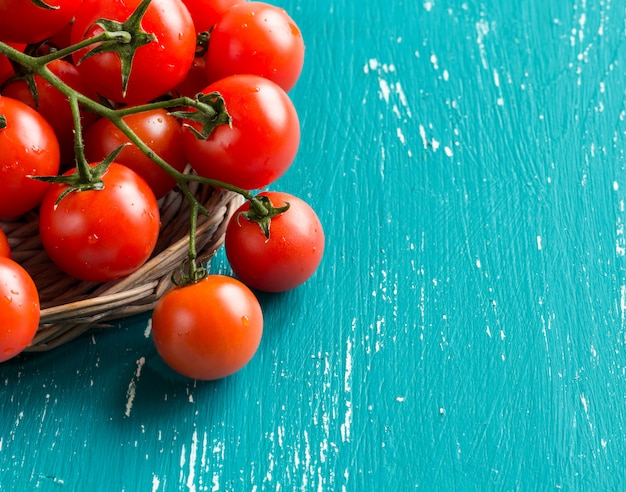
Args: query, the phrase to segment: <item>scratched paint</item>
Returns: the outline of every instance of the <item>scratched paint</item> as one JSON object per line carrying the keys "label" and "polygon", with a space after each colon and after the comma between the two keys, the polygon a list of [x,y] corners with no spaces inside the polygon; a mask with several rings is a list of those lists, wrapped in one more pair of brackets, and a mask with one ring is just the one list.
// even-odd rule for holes
{"label": "scratched paint", "polygon": [[[165,368],[152,348],[149,320],[144,316],[82,339],[56,352],[0,365],[0,488],[98,490],[105,476],[109,490],[195,491],[344,490],[619,490],[624,478],[626,367],[626,102],[624,6],[613,0],[525,1],[468,0],[404,2],[356,2],[284,0],[279,3],[291,12],[308,38],[304,76],[291,94],[301,117],[303,139],[297,163],[276,186],[304,197],[317,209],[328,235],[327,254],[316,276],[300,290],[279,296],[261,296],[267,326],[259,353],[242,372],[222,382],[204,384],[182,380]],[[222,252],[211,266],[216,272],[230,273]]]}

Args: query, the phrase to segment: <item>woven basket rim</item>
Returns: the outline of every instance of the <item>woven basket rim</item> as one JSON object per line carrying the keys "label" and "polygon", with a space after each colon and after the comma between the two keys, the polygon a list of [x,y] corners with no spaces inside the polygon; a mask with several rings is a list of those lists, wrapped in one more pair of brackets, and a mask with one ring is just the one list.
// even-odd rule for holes
{"label": "woven basket rim", "polygon": [[[154,253],[140,268],[126,277],[106,283],[82,282],[61,272],[48,258],[38,237],[38,214],[33,212],[14,220],[0,220],[0,225],[6,233],[11,247],[13,259],[22,265],[31,275],[40,290],[41,316],[39,327],[31,345],[24,352],[37,352],[50,350],[77,338],[97,326],[104,326],[111,321],[151,311],[158,299],[174,285],[171,277],[174,270],[188,256],[189,236],[189,204],[179,189],[175,188],[159,201],[161,216],[161,232]],[[209,214],[199,216],[195,242],[199,258],[214,253],[223,243],[226,226],[230,218],[243,201],[243,197],[236,193],[197,183],[189,183],[190,190],[205,208]]]}

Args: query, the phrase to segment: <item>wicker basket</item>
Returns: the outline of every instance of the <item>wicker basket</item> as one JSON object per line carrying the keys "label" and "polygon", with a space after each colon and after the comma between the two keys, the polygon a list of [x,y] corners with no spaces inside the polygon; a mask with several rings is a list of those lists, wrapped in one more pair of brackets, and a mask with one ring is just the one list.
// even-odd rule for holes
{"label": "wicker basket", "polygon": [[[160,200],[161,220],[161,233],[153,255],[142,267],[128,277],[108,283],[95,283],[80,281],[63,273],[53,264],[44,251],[38,235],[38,216],[33,212],[17,220],[0,221],[0,225],[7,234],[12,250],[12,257],[31,274],[39,290],[41,306],[41,318],[39,328],[31,346],[25,351],[46,351],[72,340],[96,326],[101,326],[108,321],[150,311],[163,293],[172,287],[171,275],[187,256],[189,241],[189,203],[176,188]],[[191,182],[189,188],[211,214],[199,217],[196,238],[198,256],[207,255],[219,248],[223,241],[225,230],[228,220],[243,200],[240,195]]]}

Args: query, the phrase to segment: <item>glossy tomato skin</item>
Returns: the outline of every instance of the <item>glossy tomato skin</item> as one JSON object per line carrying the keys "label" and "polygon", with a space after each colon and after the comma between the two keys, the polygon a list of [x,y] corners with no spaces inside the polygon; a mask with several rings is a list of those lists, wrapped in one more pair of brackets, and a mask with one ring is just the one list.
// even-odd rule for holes
{"label": "glossy tomato skin", "polygon": [[119,163],[112,163],[103,176],[104,189],[69,193],[56,204],[59,197],[68,185],[56,184],[46,193],[40,208],[40,237],[45,250],[54,263],[68,274],[81,280],[97,282],[105,282],[126,276],[133,272],[147,261],[155,247],[160,227],[160,218],[157,200],[148,185],[137,173]]}
{"label": "glossy tomato skin", "polygon": [[50,124],[37,112],[22,102],[0,95],[0,114],[6,118],[6,126],[0,130],[0,218],[11,218],[19,216],[37,207],[50,185],[33,179],[28,176],[42,176],[55,175],[59,172],[60,162],[60,151],[58,141]]}
{"label": "glossy tomato skin", "polygon": [[204,89],[208,84],[206,73],[206,65],[204,56],[195,57],[186,77],[182,82],[178,84],[172,92],[174,97],[181,97],[183,96],[194,97]]}
{"label": "glossy tomato skin", "polygon": [[[104,97],[120,103],[135,104],[147,102],[168,92],[184,79],[195,56],[196,42],[196,35],[191,16],[181,0],[152,0],[142,20],[142,28],[145,32],[154,34],[156,39],[137,49],[134,56],[126,94],[122,90],[122,82],[119,56],[115,53],[102,53],[79,61],[88,50],[81,50],[73,54],[73,58],[86,82],[93,90]],[[77,12],[71,33],[72,44],[101,33],[102,29],[93,23],[103,18],[122,22],[126,21],[139,4],[141,0],[110,0],[106,2],[99,0],[86,0]]]}
{"label": "glossy tomato skin", "polygon": [[247,285],[252,288],[267,292],[281,292],[290,290],[302,284],[313,275],[320,263],[323,255],[325,239],[322,224],[313,209],[304,201],[290,194],[279,192],[264,192],[259,195],[269,197],[273,207],[281,207],[289,203],[289,209],[271,219],[270,230],[270,239],[266,238],[258,224],[238,215],[249,210],[249,202],[244,203],[235,213],[229,222],[225,237],[225,249],[228,260],[236,276]]}
{"label": "glossy tomato skin", "polygon": [[[186,159],[182,144],[182,130],[178,120],[163,109],[152,110],[126,116],[123,119],[139,138],[145,143],[159,156],[178,171],[182,171],[186,165]],[[132,169],[144,178],[153,191],[157,199],[161,198],[175,186],[175,180],[142,152],[133,143],[123,148],[116,158],[116,162],[123,164]],[[131,142],[109,119],[101,118],[89,128],[84,136],[85,154],[88,160],[95,162],[103,159],[121,145]]]}
{"label": "glossy tomato skin", "polygon": [[230,277],[218,275],[210,275],[195,283],[170,290],[157,302],[152,317],[152,335],[158,353],[171,368],[180,374],[189,378],[203,380],[214,380],[226,377],[240,370],[250,361],[256,352],[261,340],[263,328],[263,317],[260,305],[252,292],[241,282]]}
{"label": "glossy tomato skin", "polygon": [[0,363],[16,356],[30,345],[37,331],[40,318],[40,308],[38,292],[34,282],[28,273],[19,264],[8,258],[0,257]]}
{"label": "glossy tomato skin", "polygon": [[[36,110],[50,123],[58,140],[61,153],[61,162],[65,164],[74,162],[74,139],[73,118],[68,98],[40,76],[35,74],[34,78],[38,99],[36,103],[26,81],[21,78],[8,83],[2,90],[2,95],[19,100]],[[55,60],[48,64],[50,71],[70,87],[83,94],[94,98],[96,94],[91,94],[87,87],[83,82],[76,66],[64,60]],[[84,112],[81,117],[84,131],[97,117],[92,113]]]}
{"label": "glossy tomato skin", "polygon": [[80,6],[83,0],[45,0],[46,4],[56,8],[50,9],[39,7],[29,0],[1,0],[0,5],[0,41],[31,44],[43,41],[52,36],[69,24]]}
{"label": "glossy tomato skin", "polygon": [[197,33],[208,31],[220,20],[227,10],[236,5],[245,3],[245,0],[183,0],[189,11],[193,19]]}
{"label": "glossy tomato skin", "polygon": [[0,257],[11,258],[11,248],[7,237],[3,229],[1,227],[0,230]]}
{"label": "glossy tomato skin", "polygon": [[263,76],[275,82],[287,92],[291,90],[298,80],[303,69],[305,48],[301,31],[284,9],[264,2],[251,1],[239,4],[226,11],[211,33],[206,58],[207,76],[210,83],[230,75],[246,73]]}
{"label": "glossy tomato skin", "polygon": [[298,114],[291,100],[282,88],[270,80],[254,75],[245,74],[229,76],[210,85],[202,91],[208,93],[216,91],[222,95],[225,101],[227,110],[232,118],[232,125],[219,125],[206,140],[197,138],[185,124],[197,129],[201,128],[196,122],[186,121],[183,127],[183,143],[188,161],[200,175],[249,190],[262,188],[273,182],[285,173],[295,159],[300,141],[300,130]]}

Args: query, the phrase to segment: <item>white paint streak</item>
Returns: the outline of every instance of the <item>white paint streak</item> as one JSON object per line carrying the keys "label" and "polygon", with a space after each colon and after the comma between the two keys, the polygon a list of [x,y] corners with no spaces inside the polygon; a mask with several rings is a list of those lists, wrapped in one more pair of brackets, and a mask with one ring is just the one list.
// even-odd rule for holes
{"label": "white paint streak", "polygon": [[197,429],[194,429],[192,436],[192,440],[190,448],[189,459],[189,470],[186,485],[189,491],[192,492],[196,492],[195,477],[195,471],[197,459],[198,438],[197,433]]}
{"label": "white paint streak", "polygon": [[426,134],[426,133],[425,129],[423,125],[419,125],[419,133],[423,143],[424,149],[427,149],[429,144]]}
{"label": "white paint streak", "polygon": [[379,85],[381,97],[386,103],[389,103],[389,98],[391,91],[391,90],[387,81],[381,78],[380,80],[379,78]]}
{"label": "white paint streak", "polygon": [[149,338],[151,333],[152,327],[152,320],[153,319],[149,318],[147,323],[146,328],[144,331],[144,336],[145,338]]}
{"label": "white paint streak", "polygon": [[626,325],[626,285],[622,285],[620,291],[620,304],[621,316],[622,326]]}
{"label": "white paint streak", "polygon": [[406,95],[404,91],[400,82],[399,81],[394,84],[396,94],[397,94],[402,105],[406,110],[407,115],[410,119],[412,116],[411,111],[409,107]]}
{"label": "white paint streak", "polygon": [[589,409],[588,408],[588,403],[584,393],[581,393],[580,398],[585,413],[588,414]]}
{"label": "white paint streak", "polygon": [[439,69],[438,60],[436,55],[435,54],[431,54],[430,59],[431,64],[432,64],[434,69],[437,70]]}
{"label": "white paint streak", "polygon": [[488,69],[488,65],[485,46],[484,42],[485,38],[490,32],[490,28],[489,24],[485,19],[481,19],[475,24],[476,34],[477,32],[476,40],[479,50],[481,61],[483,68]]}
{"label": "white paint streak", "polygon": [[136,385],[139,380],[141,373],[141,371],[145,363],[145,359],[146,358],[142,357],[137,360],[137,367],[134,375],[131,379],[128,386],[126,394],[127,398],[125,409],[125,417],[130,417],[133,405],[134,400],[136,395]]}

